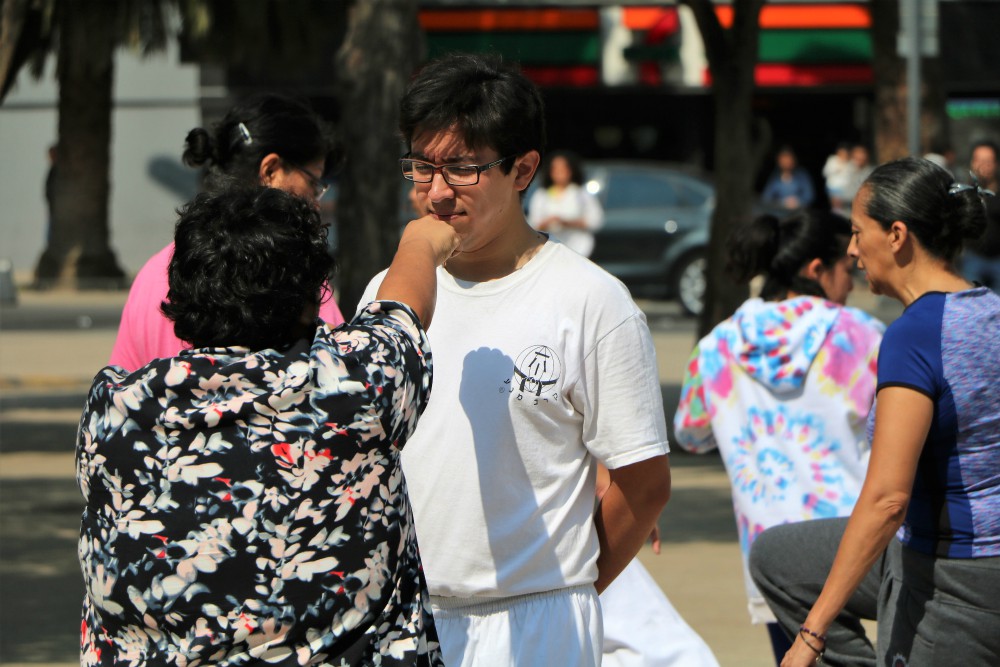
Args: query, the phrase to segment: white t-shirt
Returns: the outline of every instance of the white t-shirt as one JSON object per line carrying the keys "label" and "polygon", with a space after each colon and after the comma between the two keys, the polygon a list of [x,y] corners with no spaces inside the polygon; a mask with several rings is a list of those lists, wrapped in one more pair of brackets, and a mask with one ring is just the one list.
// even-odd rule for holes
{"label": "white t-shirt", "polygon": [[[402,457],[426,579],[432,595],[463,597],[508,597],[595,582],[599,547],[594,523],[595,457],[611,470],[669,452],[655,353],[644,315],[618,280],[561,244],[549,240],[523,268],[501,279],[480,283],[461,282],[439,268],[437,306],[428,334],[434,359],[434,374],[430,401]],[[371,281],[362,303],[373,299],[385,272]]]}
{"label": "white t-shirt", "polygon": [[564,220],[583,220],[587,229],[565,228],[550,228],[546,231],[552,234],[571,249],[585,257],[589,257],[594,248],[594,233],[603,226],[604,214],[600,204],[595,197],[576,184],[571,182],[563,191],[541,188],[534,192],[529,202],[528,221],[536,230],[542,221],[551,216],[557,216]]}

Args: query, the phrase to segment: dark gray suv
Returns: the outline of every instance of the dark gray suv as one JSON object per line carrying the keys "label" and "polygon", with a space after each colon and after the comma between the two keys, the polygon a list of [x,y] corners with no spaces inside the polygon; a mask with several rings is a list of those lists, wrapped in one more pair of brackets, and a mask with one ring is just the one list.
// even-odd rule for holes
{"label": "dark gray suv", "polygon": [[595,246],[591,259],[624,282],[635,296],[674,299],[690,314],[701,313],[705,288],[705,257],[714,202],[714,189],[710,181],[681,166],[650,162],[589,161],[585,164],[586,188],[600,200],[605,212],[604,226],[595,234]]}

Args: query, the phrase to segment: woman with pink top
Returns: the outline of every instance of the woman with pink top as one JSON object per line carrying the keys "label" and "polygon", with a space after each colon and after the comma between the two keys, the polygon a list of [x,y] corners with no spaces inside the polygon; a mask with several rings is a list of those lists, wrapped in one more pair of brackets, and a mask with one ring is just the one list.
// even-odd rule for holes
{"label": "woman with pink top", "polygon": [[[233,107],[211,131],[197,127],[188,133],[183,159],[187,166],[206,167],[205,188],[211,192],[235,185],[263,185],[276,188],[318,202],[329,188],[322,180],[331,143],[323,120],[304,102],[277,95],[269,94],[252,98]],[[172,322],[162,314],[161,305],[168,296],[167,268],[175,246],[171,243],[147,261],[134,279],[122,315],[118,333],[109,363],[133,371],[155,359],[176,356],[179,351],[190,346],[175,335]],[[345,321],[332,297],[320,306],[319,317],[333,327]]]}

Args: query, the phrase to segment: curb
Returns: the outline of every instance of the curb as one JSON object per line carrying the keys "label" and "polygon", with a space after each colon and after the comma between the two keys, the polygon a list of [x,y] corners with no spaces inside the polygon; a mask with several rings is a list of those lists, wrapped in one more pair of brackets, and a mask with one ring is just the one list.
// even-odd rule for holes
{"label": "curb", "polygon": [[70,390],[88,392],[94,378],[77,378],[54,376],[17,376],[15,377],[0,377],[0,391],[4,392],[18,390],[42,390],[46,391],[57,390]]}

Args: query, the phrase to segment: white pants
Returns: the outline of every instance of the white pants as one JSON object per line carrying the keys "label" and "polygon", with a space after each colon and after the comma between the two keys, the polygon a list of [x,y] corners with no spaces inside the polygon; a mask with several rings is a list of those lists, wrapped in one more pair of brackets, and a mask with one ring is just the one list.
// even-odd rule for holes
{"label": "white pants", "polygon": [[597,667],[601,666],[602,625],[600,604],[594,586],[588,585],[554,591],[492,600],[431,597],[431,606],[445,663],[449,667],[553,667],[565,665],[584,667]]}
{"label": "white pants", "polygon": [[718,662],[705,642],[683,619],[673,607],[653,578],[637,559],[633,559],[625,569],[600,596],[604,622],[603,667],[718,667]]}

